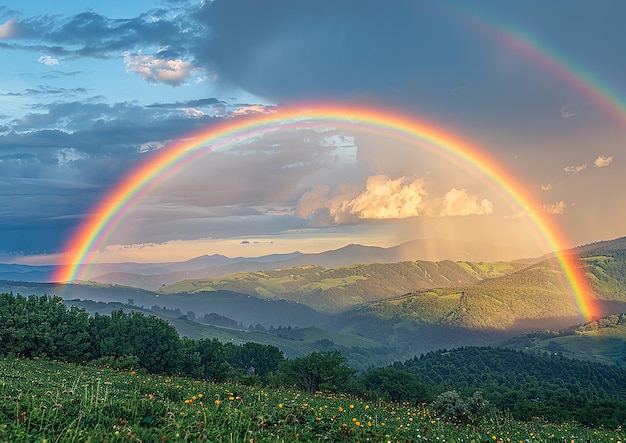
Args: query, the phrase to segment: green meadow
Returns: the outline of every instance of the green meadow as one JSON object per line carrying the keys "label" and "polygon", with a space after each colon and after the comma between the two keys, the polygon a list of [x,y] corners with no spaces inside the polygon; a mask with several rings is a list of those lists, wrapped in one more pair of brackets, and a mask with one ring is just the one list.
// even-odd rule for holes
{"label": "green meadow", "polygon": [[507,414],[491,413],[476,417],[471,423],[446,420],[444,411],[431,404],[396,403],[323,392],[307,393],[288,388],[230,383],[216,383],[194,379],[148,374],[144,371],[122,371],[93,366],[81,366],[38,359],[21,359],[9,357],[0,360],[0,442],[173,442],[196,441],[253,443],[309,441],[322,442],[495,442],[622,442],[626,437],[623,430],[592,429],[571,421],[557,424],[538,419],[522,422],[511,419]]}

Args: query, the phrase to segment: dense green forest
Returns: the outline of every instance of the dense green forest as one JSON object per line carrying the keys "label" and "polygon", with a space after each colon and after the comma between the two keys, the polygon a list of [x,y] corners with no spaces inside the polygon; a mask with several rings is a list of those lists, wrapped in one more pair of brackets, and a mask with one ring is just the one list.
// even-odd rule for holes
{"label": "dense green forest", "polygon": [[447,351],[433,352],[382,368],[372,368],[359,372],[346,364],[346,358],[337,350],[314,352],[302,357],[287,360],[277,347],[249,342],[239,345],[206,339],[180,338],[174,327],[166,321],[157,317],[136,312],[113,311],[110,316],[95,314],[91,317],[85,310],[74,307],[67,309],[61,298],[54,296],[25,296],[0,293],[0,357],[42,358],[111,368],[139,370],[149,373],[178,375],[219,382],[232,381],[247,384],[294,387],[310,392],[323,391],[354,394],[364,398],[379,399],[416,404],[431,403],[445,408],[453,406],[467,415],[477,405],[487,406],[511,413],[515,418],[527,420],[537,416],[556,421],[573,420],[589,425],[615,428],[626,421],[626,371],[617,367],[541,354],[531,354],[508,349],[465,347]]}

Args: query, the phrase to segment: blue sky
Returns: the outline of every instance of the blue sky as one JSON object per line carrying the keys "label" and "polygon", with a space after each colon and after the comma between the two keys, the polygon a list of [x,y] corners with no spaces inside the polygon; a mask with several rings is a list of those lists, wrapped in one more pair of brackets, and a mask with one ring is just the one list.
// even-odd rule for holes
{"label": "blue sky", "polygon": [[[6,262],[56,262],[68,239],[101,198],[152,151],[240,112],[262,112],[270,107],[322,100],[351,104],[365,101],[431,120],[481,148],[520,178],[576,245],[625,235],[626,197],[622,194],[626,122],[613,119],[600,102],[497,37],[504,30],[513,30],[610,89],[615,100],[626,102],[626,59],[622,56],[626,32],[621,23],[626,7],[622,1],[589,2],[573,0],[509,2],[494,1],[454,2],[343,0],[310,0],[118,1],[104,2],[4,2],[0,9],[0,105],[0,253]],[[254,142],[243,155],[210,156],[162,187],[126,216],[123,229],[117,229],[102,260],[177,260],[215,252],[233,256],[332,248],[348,243],[390,245],[415,238],[438,237],[495,242],[519,252],[527,243],[528,229],[477,177],[408,146],[366,135],[336,130],[331,132],[279,136]],[[349,202],[353,205],[382,190],[416,212],[411,216],[375,216],[375,201],[356,217],[338,213]],[[276,164],[291,172],[276,176]],[[272,158],[260,156],[272,147]]]}

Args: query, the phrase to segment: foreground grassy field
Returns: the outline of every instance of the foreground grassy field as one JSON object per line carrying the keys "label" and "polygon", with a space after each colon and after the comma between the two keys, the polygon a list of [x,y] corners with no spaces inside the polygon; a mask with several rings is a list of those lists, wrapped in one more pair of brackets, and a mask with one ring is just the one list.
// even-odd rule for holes
{"label": "foreground grassy field", "polygon": [[0,442],[165,442],[194,441],[258,443],[265,442],[321,441],[340,442],[415,442],[420,441],[453,442],[622,442],[626,437],[623,430],[589,429],[575,423],[550,424],[541,420],[518,422],[493,414],[471,425],[457,425],[440,420],[428,405],[395,404],[322,393],[306,394],[293,390],[231,384],[218,384],[196,380],[65,364],[46,361],[7,358],[0,360]]}

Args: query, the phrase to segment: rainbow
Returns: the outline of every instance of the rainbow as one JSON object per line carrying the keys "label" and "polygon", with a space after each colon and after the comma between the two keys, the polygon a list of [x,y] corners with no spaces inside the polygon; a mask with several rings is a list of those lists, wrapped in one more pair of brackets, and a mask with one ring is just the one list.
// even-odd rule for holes
{"label": "rainbow", "polygon": [[95,253],[104,246],[107,238],[127,212],[144,196],[195,159],[210,152],[227,149],[241,142],[280,131],[336,127],[359,130],[401,139],[431,151],[462,166],[493,187],[511,204],[527,213],[530,223],[539,239],[551,250],[556,252],[557,261],[563,272],[576,305],[586,319],[592,319],[597,312],[592,294],[579,262],[573,255],[558,253],[567,247],[566,240],[552,220],[545,214],[529,192],[510,173],[479,149],[432,124],[381,108],[332,104],[310,106],[280,109],[273,113],[227,119],[180,142],[159,151],[125,177],[95,208],[91,215],[70,239],[66,249],[69,255],[69,262],[59,267],[54,277],[56,282],[72,282],[82,279]]}
{"label": "rainbow", "polygon": [[445,15],[456,19],[467,27],[493,41],[497,42],[512,51],[527,59],[590,100],[622,127],[626,127],[626,102],[619,93],[596,77],[593,73],[570,60],[564,55],[529,33],[510,24],[501,23],[495,18],[479,12],[475,8],[471,10],[460,4],[452,6],[439,2],[433,7]]}

